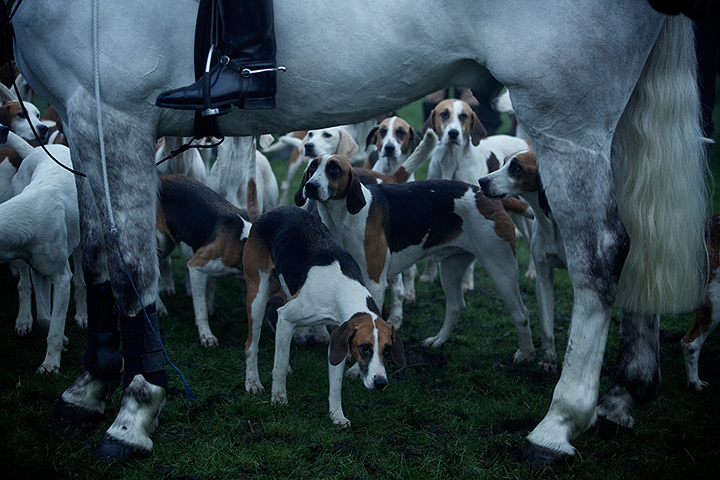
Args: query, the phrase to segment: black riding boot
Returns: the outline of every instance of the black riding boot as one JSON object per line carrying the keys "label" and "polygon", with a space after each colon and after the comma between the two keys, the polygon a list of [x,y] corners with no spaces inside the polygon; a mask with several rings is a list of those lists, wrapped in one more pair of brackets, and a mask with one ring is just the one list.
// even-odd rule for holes
{"label": "black riding boot", "polygon": [[202,110],[202,115],[214,115],[227,112],[231,104],[246,109],[270,109],[275,107],[276,81],[277,66],[275,61],[276,49],[272,0],[213,0],[207,20],[199,16],[195,42],[210,42],[210,48],[201,50],[208,56],[205,71],[198,81],[189,86],[168,91],[158,96],[156,106],[181,109]]}

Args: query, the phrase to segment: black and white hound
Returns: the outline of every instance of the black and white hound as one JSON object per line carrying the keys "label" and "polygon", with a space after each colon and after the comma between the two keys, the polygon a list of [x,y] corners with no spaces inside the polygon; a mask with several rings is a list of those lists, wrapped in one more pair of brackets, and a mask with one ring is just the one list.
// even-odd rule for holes
{"label": "black and white hound", "polygon": [[378,309],[363,281],[359,266],[350,253],[335,242],[331,234],[318,218],[297,207],[286,206],[277,208],[259,217],[254,223],[244,249],[243,262],[247,287],[248,336],[245,349],[246,359],[246,390],[257,393],[263,389],[257,370],[257,355],[262,322],[272,283],[279,282],[288,299],[287,303],[277,310],[277,318],[271,402],[287,404],[286,379],[289,368],[290,342],[296,327],[321,325],[338,326],[331,334],[328,360],[330,389],[329,394],[330,416],[335,424],[350,426],[350,422],[343,414],[341,400],[342,376],[347,355],[352,355],[357,361],[363,383],[367,389],[384,389],[387,384],[386,364],[391,361],[400,367],[405,365],[404,350],[394,328],[382,319]]}
{"label": "black and white hound", "polygon": [[437,335],[423,341],[426,346],[439,347],[448,339],[465,305],[461,284],[464,271],[476,257],[485,268],[498,293],[509,310],[518,332],[520,347],[514,357],[515,362],[530,360],[534,355],[527,310],[519,293],[514,228],[500,201],[489,199],[477,187],[465,183],[443,180],[422,181],[391,185],[362,185],[347,159],[336,155],[325,155],[312,160],[305,171],[295,202],[302,203],[307,199],[318,200],[320,216],[339,243],[347,248],[360,265],[366,283],[378,305],[382,305],[388,280],[425,257],[442,260],[441,279],[446,298],[446,313],[443,325]]}

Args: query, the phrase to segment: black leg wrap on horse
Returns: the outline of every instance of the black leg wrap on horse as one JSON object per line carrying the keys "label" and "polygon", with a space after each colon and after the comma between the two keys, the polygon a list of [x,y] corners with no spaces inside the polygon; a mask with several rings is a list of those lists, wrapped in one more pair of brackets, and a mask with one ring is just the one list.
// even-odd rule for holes
{"label": "black leg wrap on horse", "polygon": [[142,311],[133,317],[120,314],[120,319],[123,347],[123,356],[125,364],[123,388],[126,388],[137,374],[142,374],[149,383],[168,389],[167,375],[165,369],[165,360],[162,343],[159,337],[160,332],[155,303],[145,307],[147,318]]}
{"label": "black leg wrap on horse", "polygon": [[119,350],[120,344],[120,333],[118,329],[118,317],[115,311],[115,303],[109,281],[101,284],[87,286],[87,309],[88,313],[87,340],[85,351],[82,358],[82,365],[93,377],[103,380],[112,380],[117,378],[121,372],[123,363],[122,355]]}

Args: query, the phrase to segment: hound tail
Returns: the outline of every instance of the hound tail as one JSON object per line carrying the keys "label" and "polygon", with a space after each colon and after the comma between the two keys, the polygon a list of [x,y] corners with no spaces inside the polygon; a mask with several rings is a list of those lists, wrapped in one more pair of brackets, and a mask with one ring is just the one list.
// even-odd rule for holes
{"label": "hound tail", "polygon": [[397,183],[405,183],[409,178],[423,163],[429,159],[437,144],[438,138],[434,131],[430,129],[425,133],[422,141],[413,152],[391,176]]}
{"label": "hound tail", "polygon": [[707,213],[708,187],[706,181],[707,169],[701,131],[692,22],[683,16],[668,16],[620,121],[613,142],[613,172],[621,217],[630,237],[630,250],[619,281],[616,305],[633,311],[658,314],[692,310],[704,296],[704,269],[707,262],[704,244],[704,220]]}
{"label": "hound tail", "polygon": [[246,209],[249,221],[252,223],[260,216],[260,210],[258,205],[257,184],[257,179],[256,156],[257,154],[255,141],[253,144],[247,165],[248,172],[247,173],[247,180],[248,178],[246,197],[247,205]]}
{"label": "hound tail", "polygon": [[7,138],[4,144],[0,144],[0,147],[5,147],[14,149],[17,153],[22,159],[26,158],[28,155],[34,151],[34,147],[29,144],[26,140],[11,131],[7,131]]}

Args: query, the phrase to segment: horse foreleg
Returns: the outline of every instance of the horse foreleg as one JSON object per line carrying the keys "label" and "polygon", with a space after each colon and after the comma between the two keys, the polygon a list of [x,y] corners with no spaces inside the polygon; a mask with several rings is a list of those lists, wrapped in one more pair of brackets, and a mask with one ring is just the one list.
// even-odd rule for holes
{"label": "horse foreleg", "polygon": [[[107,187],[98,160],[99,144],[93,106],[78,96],[68,104],[68,130],[75,168],[88,176],[77,180],[83,254],[83,268],[88,289],[88,342],[82,363],[90,377],[85,380],[86,392],[96,392],[93,402],[98,412],[105,401],[96,395],[109,389],[98,388],[101,383],[119,383],[122,371],[124,392],[120,411],[95,453],[101,461],[123,460],[145,455],[152,449],[152,442],[149,437],[165,404],[167,379],[154,302],[156,297],[158,272],[155,233],[157,177],[153,160],[153,132],[147,130],[152,121],[115,111],[108,107],[103,107],[104,138],[107,161]],[[66,391],[62,399],[71,402],[82,396]],[[118,353],[121,338],[124,351]],[[74,406],[81,407],[80,402],[75,401]]]}

